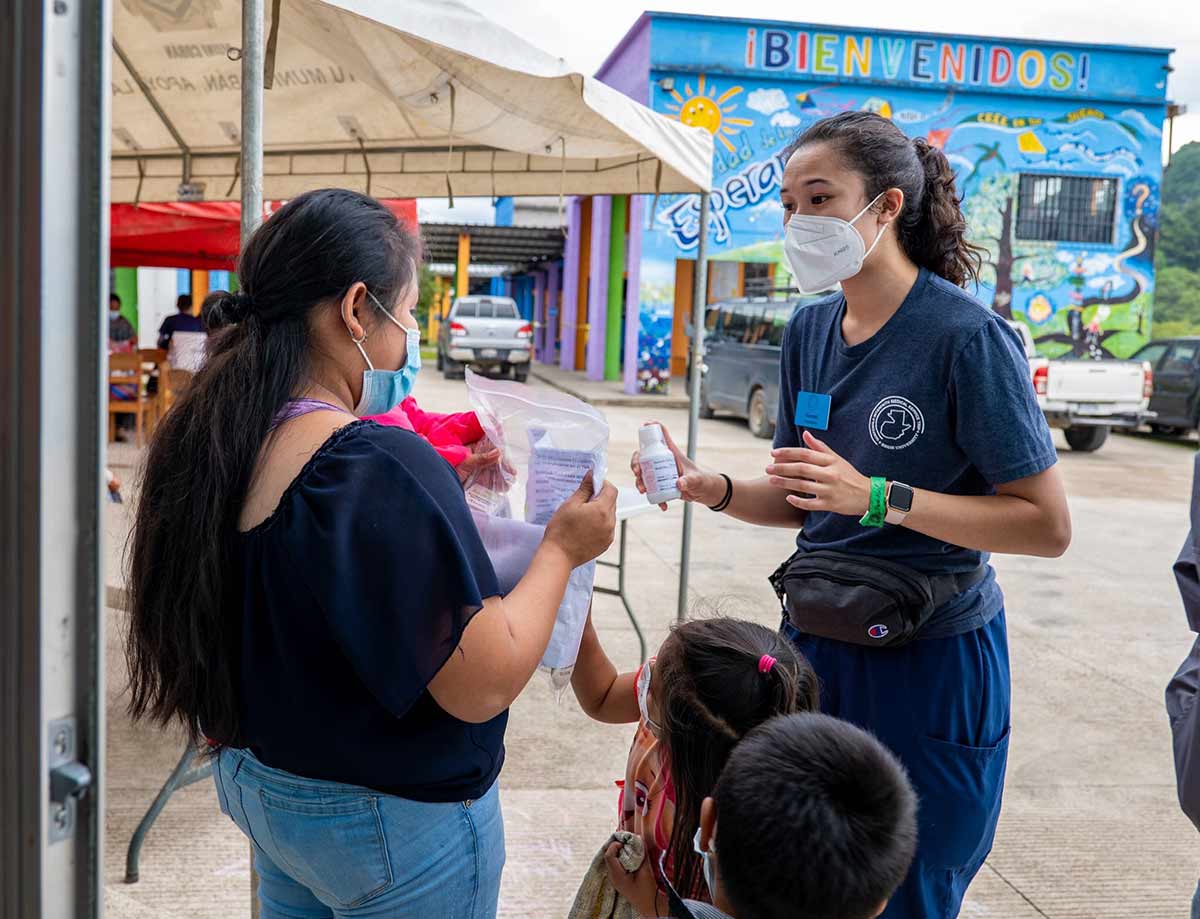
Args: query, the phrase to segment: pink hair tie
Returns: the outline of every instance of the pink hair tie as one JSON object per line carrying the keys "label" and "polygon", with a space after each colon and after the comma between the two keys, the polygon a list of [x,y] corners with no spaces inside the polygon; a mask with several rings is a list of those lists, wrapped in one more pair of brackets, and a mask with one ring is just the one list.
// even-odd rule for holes
{"label": "pink hair tie", "polygon": [[777,662],[777,659],[768,654],[764,654],[760,659],[758,663],[758,672],[761,674],[766,674],[770,673],[772,669]]}

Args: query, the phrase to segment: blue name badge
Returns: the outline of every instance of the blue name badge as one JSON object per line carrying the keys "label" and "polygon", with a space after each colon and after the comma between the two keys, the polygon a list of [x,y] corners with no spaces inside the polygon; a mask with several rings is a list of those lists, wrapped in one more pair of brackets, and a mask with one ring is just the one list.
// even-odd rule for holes
{"label": "blue name badge", "polygon": [[795,423],[797,427],[823,431],[828,429],[831,409],[831,395],[809,392],[800,392],[797,396]]}

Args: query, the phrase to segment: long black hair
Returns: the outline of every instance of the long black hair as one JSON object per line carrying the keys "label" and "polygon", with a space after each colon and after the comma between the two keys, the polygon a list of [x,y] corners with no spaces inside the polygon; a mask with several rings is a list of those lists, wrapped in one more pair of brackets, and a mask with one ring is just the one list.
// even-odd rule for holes
{"label": "long black hair", "polygon": [[[675,814],[669,851],[673,869],[673,884],[685,898],[703,894],[701,859],[692,848],[703,799],[711,794],[731,752],[746,733],[773,716],[818,709],[818,684],[816,674],[801,653],[776,631],[753,622],[728,618],[713,618],[688,622],[676,627],[660,651],[654,666],[651,690],[659,706],[661,738],[675,791]],[[776,660],[770,668],[759,668],[765,654]]]}
{"label": "long black hair", "polygon": [[864,179],[867,201],[894,187],[904,192],[904,207],[894,225],[901,245],[911,261],[959,286],[978,281],[983,250],[966,239],[967,226],[955,184],[955,175],[945,155],[922,138],[911,140],[893,122],[873,112],[845,112],[822,120],[805,129],[784,152],[785,163],[798,149],[817,143],[828,144],[848,167]]}
{"label": "long black hair", "polygon": [[255,232],[242,251],[238,272],[242,290],[206,303],[211,330],[206,361],[185,394],[162,420],[150,445],[130,544],[128,661],[131,715],[164,724],[178,719],[194,743],[202,734],[218,747],[235,741],[238,730],[238,679],[242,608],[235,586],[240,582],[236,549],[238,519],[258,457],[279,412],[303,388],[309,368],[311,322],[316,309],[331,309],[353,284],[362,281],[382,304],[394,303],[414,280],[419,244],[388,209],[374,199],[348,190],[326,189],[306,193],[286,203]]}

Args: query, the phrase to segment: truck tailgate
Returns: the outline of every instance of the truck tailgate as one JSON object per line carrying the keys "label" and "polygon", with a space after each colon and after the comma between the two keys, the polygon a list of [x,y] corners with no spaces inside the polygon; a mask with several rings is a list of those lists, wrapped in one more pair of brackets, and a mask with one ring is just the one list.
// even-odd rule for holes
{"label": "truck tailgate", "polygon": [[1047,397],[1052,400],[1073,403],[1141,402],[1143,396],[1143,365],[1138,361],[1123,361],[1056,360],[1049,363],[1047,382]]}
{"label": "truck tailgate", "polygon": [[530,344],[530,338],[518,338],[518,331],[530,324],[525,319],[486,318],[455,318],[454,321],[466,329],[466,333],[452,340],[458,346],[520,348]]}

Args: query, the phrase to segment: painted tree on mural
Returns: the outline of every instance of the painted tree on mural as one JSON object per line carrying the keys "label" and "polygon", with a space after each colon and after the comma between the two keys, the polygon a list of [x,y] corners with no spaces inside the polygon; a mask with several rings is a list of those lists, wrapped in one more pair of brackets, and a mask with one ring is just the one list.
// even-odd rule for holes
{"label": "painted tree on mural", "polygon": [[981,283],[993,287],[992,308],[1006,318],[1011,320],[1014,282],[1039,286],[1055,286],[1063,281],[1065,267],[1055,257],[1054,246],[1045,243],[1023,242],[1015,239],[1015,222],[1017,177],[1010,172],[983,178],[974,184],[966,198],[963,208],[971,241],[984,249]]}

